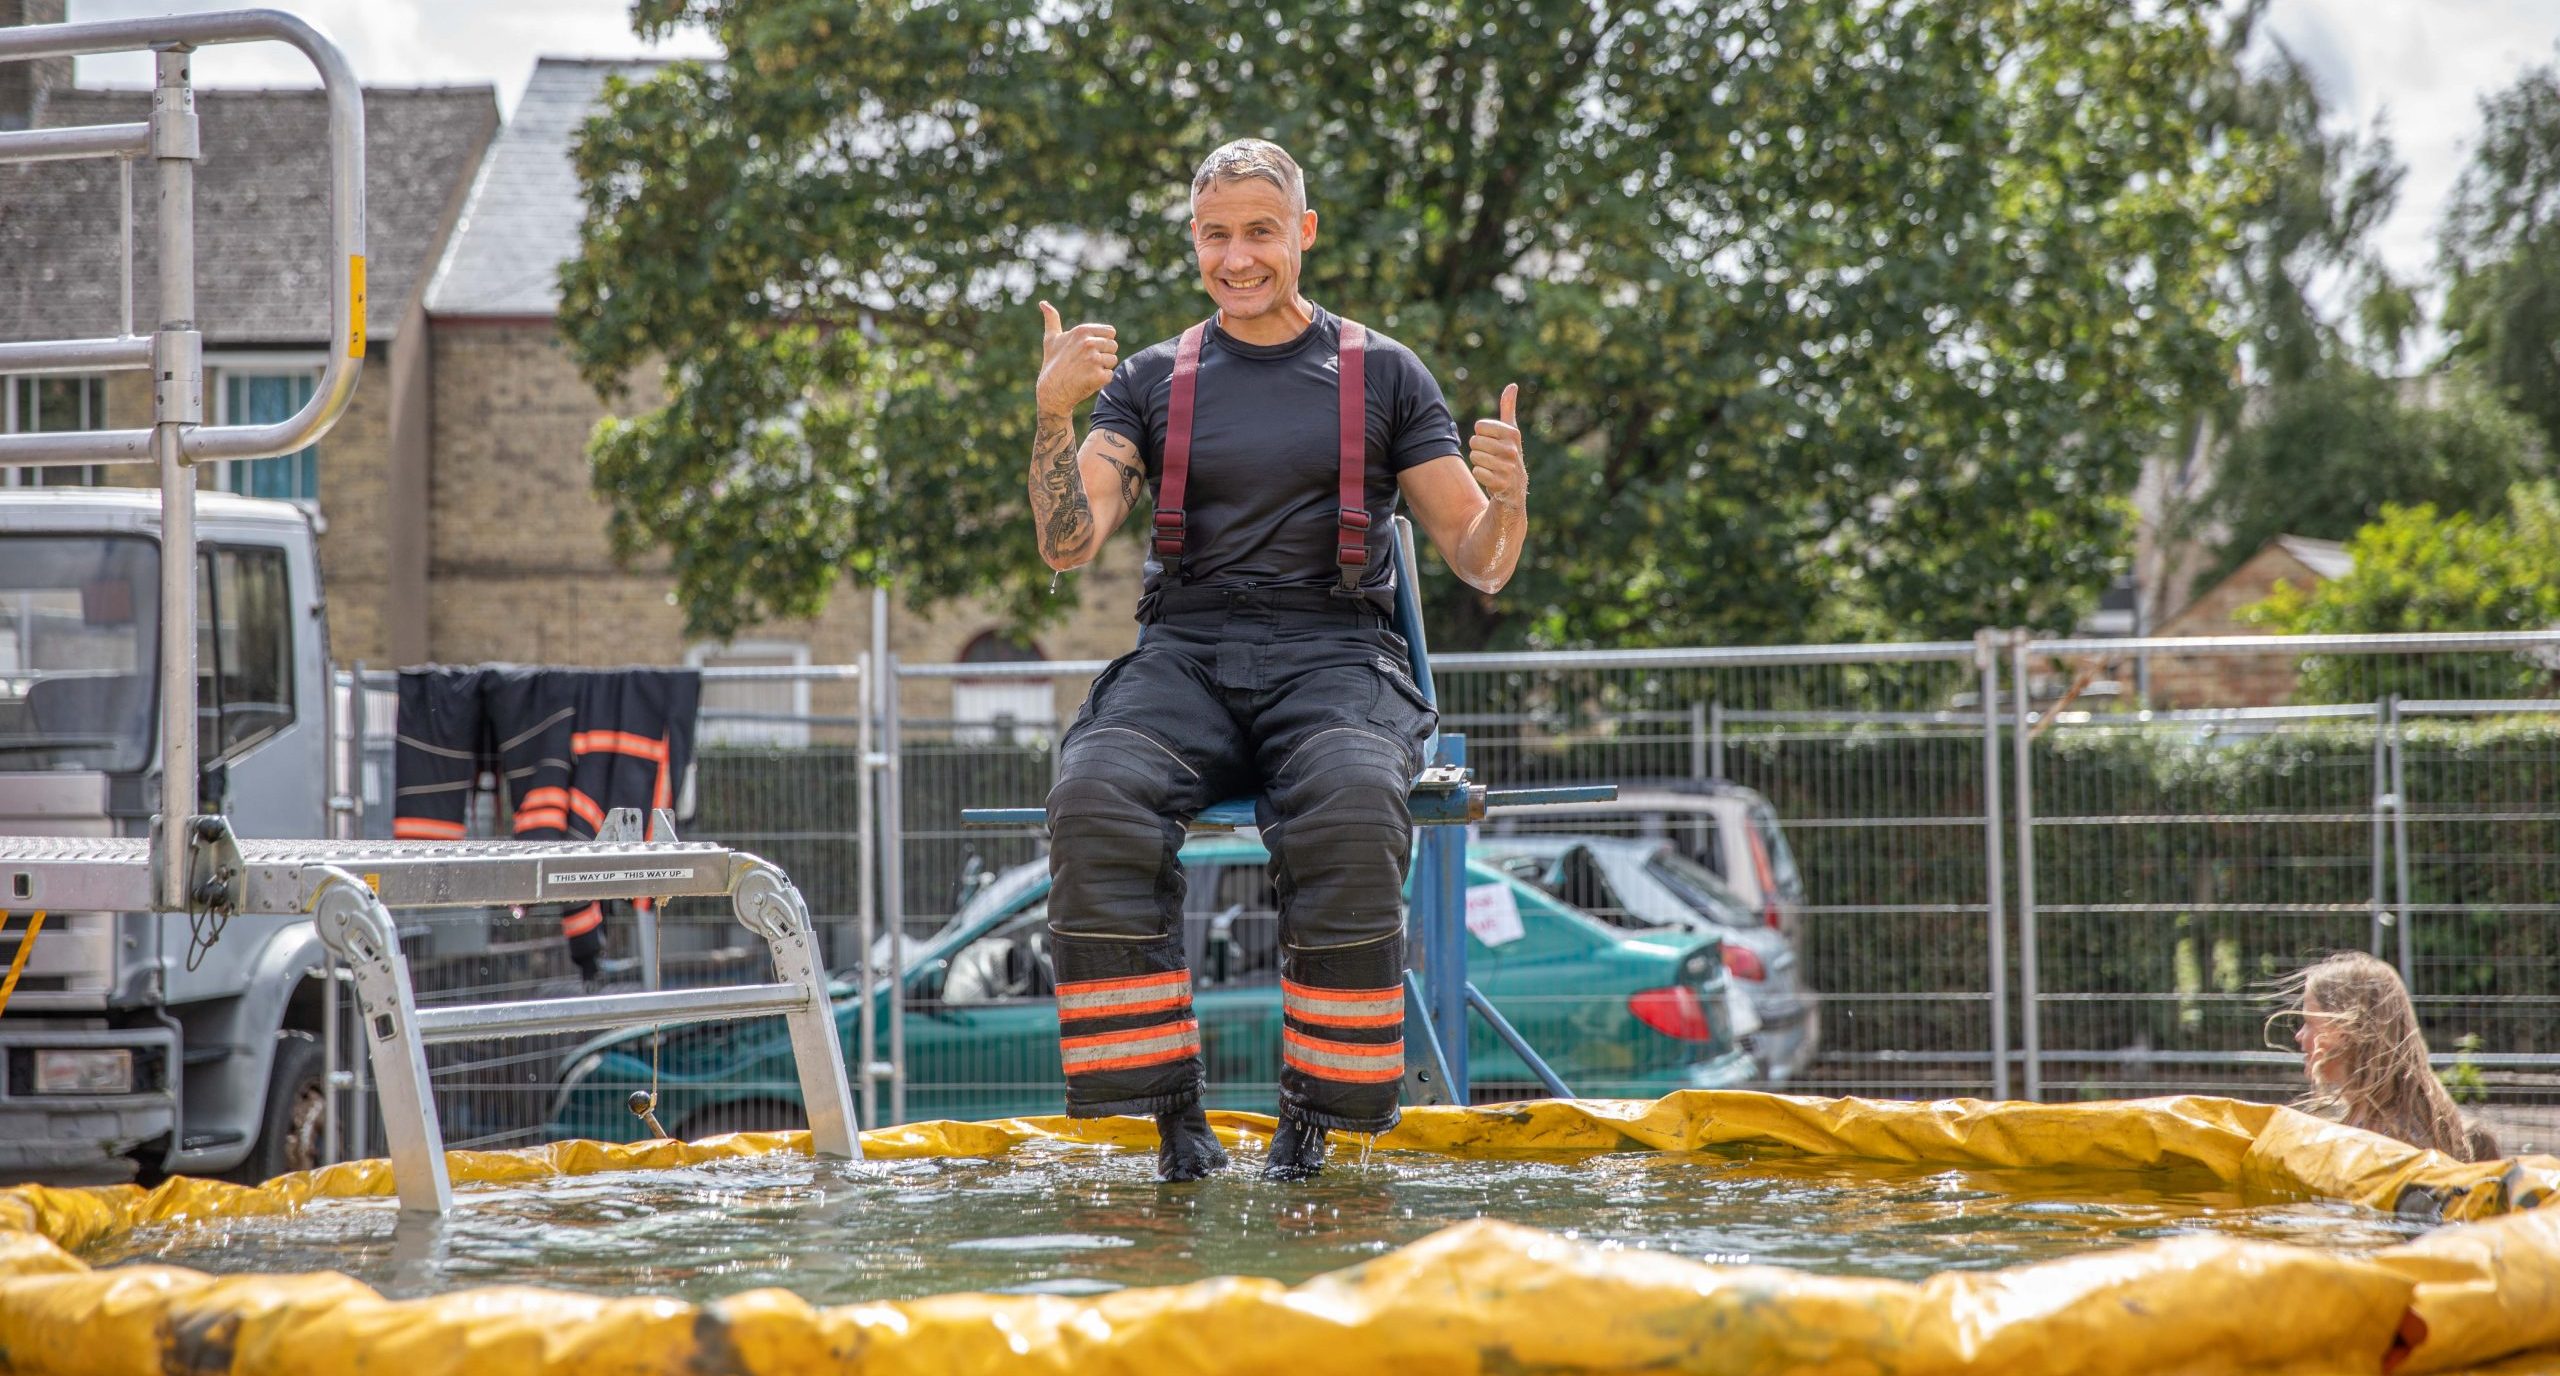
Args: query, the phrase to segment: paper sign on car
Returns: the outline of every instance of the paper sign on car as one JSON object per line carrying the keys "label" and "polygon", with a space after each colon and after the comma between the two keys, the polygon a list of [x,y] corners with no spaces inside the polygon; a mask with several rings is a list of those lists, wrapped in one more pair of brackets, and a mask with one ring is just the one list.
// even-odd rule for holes
{"label": "paper sign on car", "polygon": [[1524,938],[1525,931],[1513,892],[1507,885],[1497,883],[1470,886],[1467,892],[1466,923],[1470,932],[1487,947],[1499,947]]}

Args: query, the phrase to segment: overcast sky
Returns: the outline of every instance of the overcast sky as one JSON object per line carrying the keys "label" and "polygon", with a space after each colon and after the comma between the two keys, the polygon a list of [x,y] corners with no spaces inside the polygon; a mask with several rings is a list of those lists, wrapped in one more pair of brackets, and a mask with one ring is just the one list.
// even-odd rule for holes
{"label": "overcast sky", "polygon": [[[2431,277],[2435,230],[2444,204],[2479,132],[2479,98],[2508,84],[2528,66],[2553,60],[2560,40],[2560,0],[2272,0],[2273,31],[2309,62],[2342,120],[2365,130],[2382,121],[2408,170],[2398,211],[2385,230],[2382,248],[2404,281]],[[318,22],[346,49],[362,80],[398,84],[483,82],[495,85],[503,109],[511,108],[537,56],[706,55],[714,50],[706,33],[690,32],[659,48],[642,45],[630,32],[626,0],[264,0]],[[309,84],[312,79],[300,55],[272,44],[215,49],[198,59],[199,80],[217,84]],[[74,20],[237,7],[244,0],[68,0]],[[148,84],[147,55],[81,59],[79,80],[95,84]]]}

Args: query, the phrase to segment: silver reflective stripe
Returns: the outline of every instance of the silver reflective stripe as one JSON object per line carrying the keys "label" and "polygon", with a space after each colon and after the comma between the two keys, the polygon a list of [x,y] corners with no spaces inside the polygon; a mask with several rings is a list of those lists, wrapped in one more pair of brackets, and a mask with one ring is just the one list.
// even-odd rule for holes
{"label": "silver reflective stripe", "polygon": [[[1402,990],[1375,991],[1372,997],[1353,997],[1315,998],[1300,995],[1293,991],[1284,991],[1284,1008],[1290,1013],[1308,1021],[1321,1022],[1331,1019],[1353,1018],[1358,1019],[1400,1016],[1402,1009]],[[1350,991],[1354,993],[1372,993],[1372,991]]]}
{"label": "silver reflective stripe", "polygon": [[1291,1033],[1285,1041],[1289,1055],[1311,1067],[1355,1073],[1373,1073],[1401,1064],[1403,1053],[1401,1040],[1367,1048],[1369,1055],[1344,1054],[1343,1044],[1320,1042]]}
{"label": "silver reflective stripe", "polygon": [[1197,1051],[1200,1044],[1196,1025],[1186,1024],[1177,1030],[1168,1030],[1151,1036],[1079,1047],[1062,1043],[1062,1059],[1066,1070],[1072,1073],[1081,1069],[1134,1058]]}
{"label": "silver reflective stripe", "polygon": [[1058,1007],[1062,1018],[1076,1014],[1097,1015],[1127,1007],[1188,1003],[1192,993],[1190,974],[1184,970],[1177,978],[1119,988],[1083,989],[1073,985],[1063,986],[1058,994]]}

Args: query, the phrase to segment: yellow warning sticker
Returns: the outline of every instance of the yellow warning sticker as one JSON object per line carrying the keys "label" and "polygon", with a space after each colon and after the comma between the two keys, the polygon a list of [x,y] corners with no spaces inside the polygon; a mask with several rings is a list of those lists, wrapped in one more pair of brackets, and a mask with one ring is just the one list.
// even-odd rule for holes
{"label": "yellow warning sticker", "polygon": [[362,359],[366,349],[366,264],[364,256],[359,254],[350,256],[350,274],[351,294],[348,357]]}
{"label": "yellow warning sticker", "polygon": [[380,873],[365,873],[361,877],[366,886],[378,897],[380,892]]}

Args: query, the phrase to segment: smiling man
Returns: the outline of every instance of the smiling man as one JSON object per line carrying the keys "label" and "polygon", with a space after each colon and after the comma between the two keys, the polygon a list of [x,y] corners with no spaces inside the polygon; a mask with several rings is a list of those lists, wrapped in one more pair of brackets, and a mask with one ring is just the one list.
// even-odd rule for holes
{"label": "smiling man", "polygon": [[[1211,802],[1255,794],[1280,904],[1284,1023],[1278,1128],[1263,1174],[1293,1180],[1320,1170],[1327,1129],[1372,1134],[1394,1126],[1403,1071],[1401,894],[1411,850],[1407,792],[1433,725],[1392,624],[1391,520],[1401,496],[1453,570],[1489,594],[1509,580],[1526,535],[1526,485],[1514,387],[1504,388],[1497,418],[1478,421],[1462,458],[1455,425],[1433,376],[1405,346],[1314,305],[1298,292],[1302,259],[1319,237],[1299,166],[1276,144],[1245,138],[1212,152],[1192,180],[1192,246],[1215,316],[1120,363],[1113,327],[1089,322],[1066,330],[1047,302],[1030,493],[1041,553],[1056,570],[1086,564],[1150,489],[1155,510],[1136,650],[1104,670],[1061,746],[1058,780],[1048,798],[1054,884],[1050,908],[1068,1108],[1071,1115],[1152,1114],[1160,1125],[1159,1176],[1193,1180],[1228,1164],[1199,1104],[1206,1076],[1181,935],[1184,882],[1177,855],[1189,820]],[[1078,444],[1073,412],[1099,391],[1090,431]]]}

